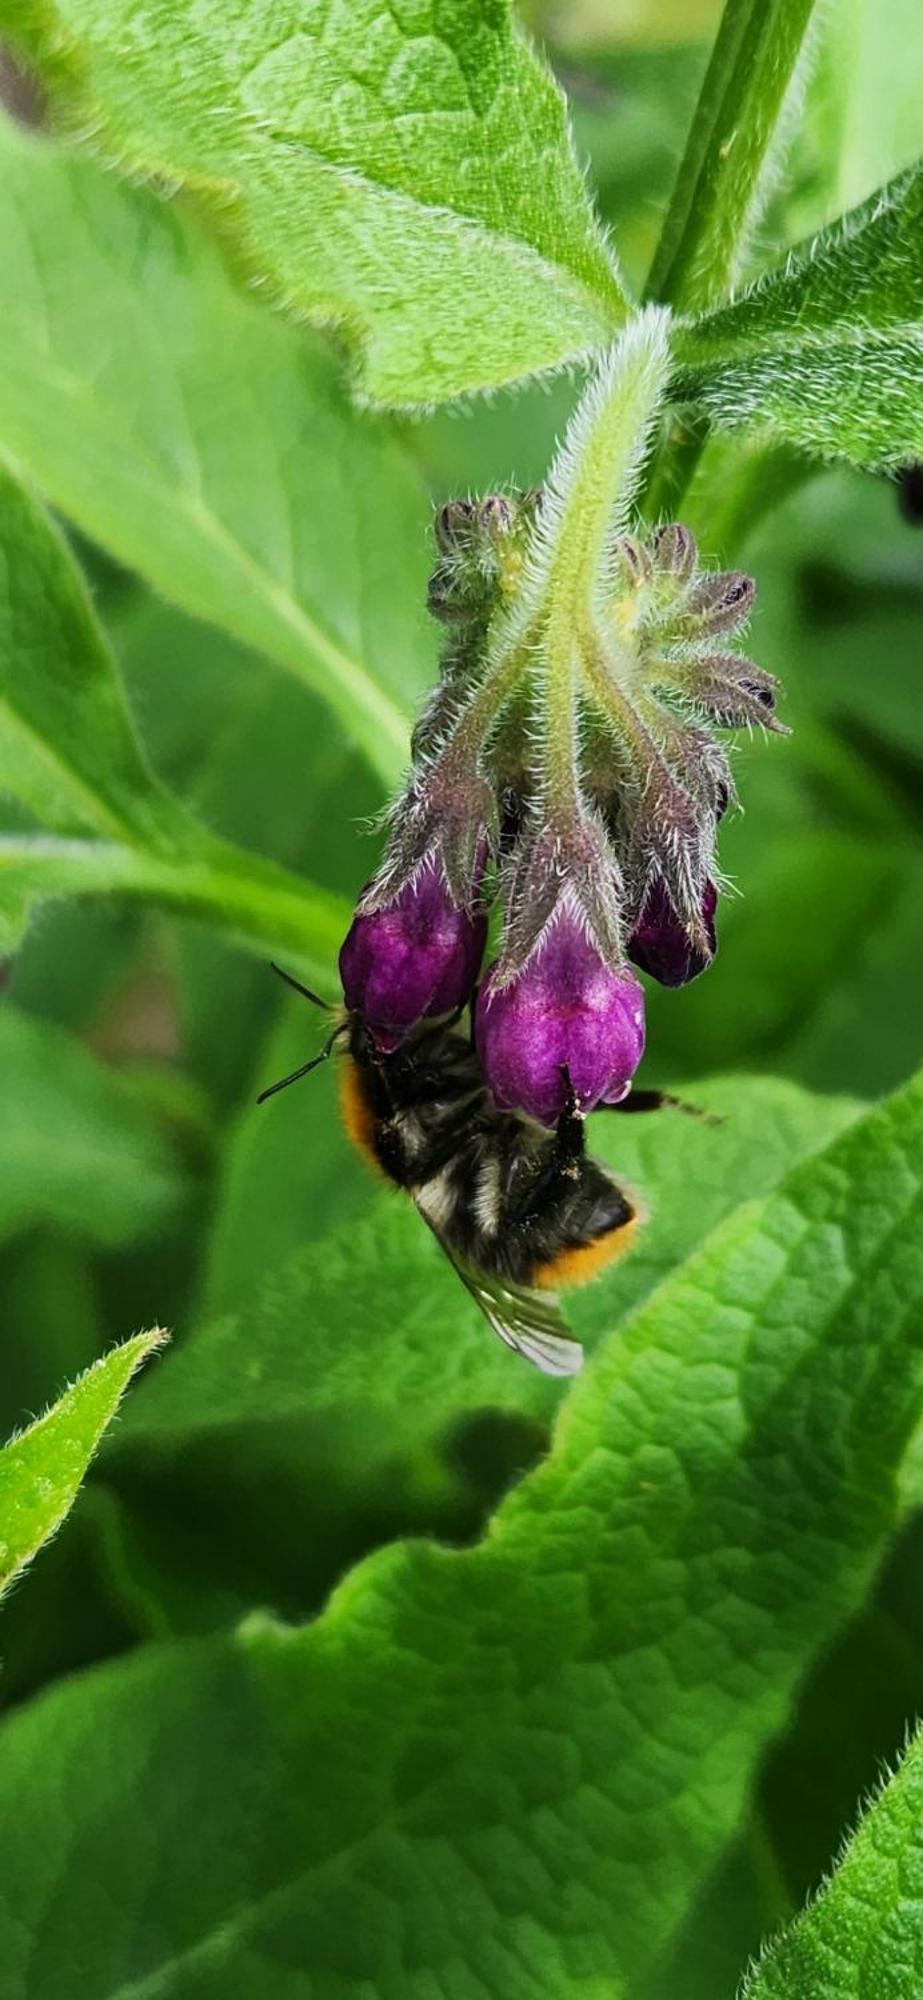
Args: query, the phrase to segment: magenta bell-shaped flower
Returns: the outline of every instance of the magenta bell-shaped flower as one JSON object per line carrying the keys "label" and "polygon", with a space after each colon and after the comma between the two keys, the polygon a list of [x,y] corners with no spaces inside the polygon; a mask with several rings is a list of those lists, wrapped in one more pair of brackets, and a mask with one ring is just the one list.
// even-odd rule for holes
{"label": "magenta bell-shaped flower", "polygon": [[714,882],[707,881],[701,900],[701,920],[704,943],[693,940],[676,913],[662,879],[657,878],[648,891],[641,914],[628,946],[628,955],[639,968],[666,987],[679,987],[696,978],[711,962],[717,947],[715,920],[717,892]]}
{"label": "magenta bell-shaped flower", "polygon": [[476,1044],[484,1072],[499,1106],[523,1111],[544,1125],[553,1126],[566,1108],[568,1076],[582,1113],[601,1103],[618,1103],[627,1093],[644,1049],[644,997],[639,983],[631,974],[614,972],[589,939],[578,914],[565,907],[556,914],[537,950],[513,981],[497,989],[493,967],[478,994],[475,1025]]}
{"label": "magenta bell-shaped flower", "polygon": [[339,954],[339,967],[347,1009],[360,1015],[378,1045],[387,1052],[396,1048],[423,1018],[448,1014],[463,1005],[474,987],[486,943],[487,917],[479,906],[467,911],[452,900],[439,865],[428,861],[388,905],[370,913],[356,915]]}

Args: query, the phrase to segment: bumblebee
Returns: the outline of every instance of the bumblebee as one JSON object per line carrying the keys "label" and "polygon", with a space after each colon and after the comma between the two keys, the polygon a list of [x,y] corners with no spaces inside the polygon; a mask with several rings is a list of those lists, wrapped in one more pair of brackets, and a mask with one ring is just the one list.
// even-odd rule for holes
{"label": "bumblebee", "polygon": [[[346,1133],[371,1164],[411,1198],[496,1334],[548,1375],[569,1376],[581,1368],[584,1350],[568,1331],[558,1305],[557,1288],[590,1279],[630,1245],[639,1219],[638,1208],[602,1165],[585,1155],[585,1125],[573,1094],[553,1132],[520,1113],[498,1110],[483,1078],[476,1053],[455,1019],[422,1027],[393,1053],[383,1054],[356,1013],[339,1020],[321,1053],[261,1094],[260,1103],[317,1067],[342,1043],[341,1104]],[[661,1094],[638,1091],[618,1109],[651,1109]],[[277,966],[281,977],[317,1006],[327,1005]]]}

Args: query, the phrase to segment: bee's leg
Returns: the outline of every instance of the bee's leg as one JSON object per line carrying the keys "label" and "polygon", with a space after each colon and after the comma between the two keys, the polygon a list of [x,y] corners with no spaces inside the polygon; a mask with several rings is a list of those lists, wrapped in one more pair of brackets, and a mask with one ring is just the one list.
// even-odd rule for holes
{"label": "bee's leg", "polygon": [[472,991],[468,1004],[469,1009],[468,1038],[470,1048],[476,1055],[475,1021],[479,984],[476,984]]}
{"label": "bee's leg", "polygon": [[550,1193],[560,1196],[561,1182],[576,1180],[585,1149],[585,1122],[577,1107],[577,1099],[565,1070],[567,1092],[564,1109],[554,1130],[545,1134],[535,1146],[523,1147],[515,1120],[505,1121],[500,1181],[503,1225],[514,1230],[545,1211]]}
{"label": "bee's leg", "polygon": [[556,1125],[552,1147],[549,1154],[548,1165],[554,1171],[574,1177],[585,1152],[585,1120],[578,1107],[578,1099],[571,1080],[568,1068],[564,1064],[562,1072],[566,1088],[565,1105]]}
{"label": "bee's leg", "polygon": [[654,1089],[633,1089],[624,1099],[614,1104],[602,1103],[595,1108],[602,1111],[626,1114],[654,1112],[663,1109],[673,1109],[712,1125],[721,1125],[724,1121],[715,1114],[668,1093]]}

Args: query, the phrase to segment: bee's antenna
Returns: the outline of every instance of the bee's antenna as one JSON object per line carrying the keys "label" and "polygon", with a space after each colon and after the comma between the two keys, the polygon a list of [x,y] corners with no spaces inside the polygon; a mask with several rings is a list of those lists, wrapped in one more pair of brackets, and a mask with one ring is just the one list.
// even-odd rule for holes
{"label": "bee's antenna", "polygon": [[340,1023],[333,1031],[320,1053],[288,1075],[263,1091],[256,1100],[257,1104],[261,1104],[275,1094],[314,1070],[331,1056],[336,1039],[349,1028],[349,1020]]}
{"label": "bee's antenna", "polygon": [[331,1003],[327,1002],[274,962],[270,962],[273,971],[292,988],[314,1005],[325,1011],[332,1011]]}

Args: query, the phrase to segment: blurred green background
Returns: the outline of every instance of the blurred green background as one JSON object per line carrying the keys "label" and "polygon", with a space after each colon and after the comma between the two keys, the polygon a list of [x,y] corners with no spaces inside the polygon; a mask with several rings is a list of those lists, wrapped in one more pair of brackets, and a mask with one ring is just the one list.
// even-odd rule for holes
{"label": "blurred green background", "polygon": [[[240,1310],[303,1246],[366,1213],[370,1185],[340,1130],[329,1073],[257,1113],[255,1091],[311,1052],[312,1017],[261,967],[198,926],[111,901],[46,907],[8,974],[1,1052],[0,1284],[3,1300],[0,1415],[10,1430],[113,1340],[158,1318],[182,1341],[203,1316]],[[671,1084],[752,1071],[849,1098],[869,1099],[908,1077],[923,1055],[923,521],[913,522],[895,484],[872,476],[807,468],[712,447],[685,510],[711,559],[750,567],[759,582],[752,655],[781,679],[790,738],[740,743],[735,762],[743,809],[722,828],[721,861],[734,889],[723,901],[716,966],[688,992],[651,991],[644,1085]],[[306,1555],[293,1530],[303,1440],[297,1423],[252,1424],[170,1455],[166,1447],[106,1455],[64,1531],[5,1610],[0,1702],[12,1705],[56,1675],[172,1630],[201,1629],[258,1600],[293,1618],[312,1613],[338,1573],[367,1548],[409,1528],[470,1537],[503,1487],[543,1446],[546,1419],[483,1413],[457,1443],[465,1482],[449,1486],[435,1460],[369,1489],[361,1506],[339,1517],[333,1488],[326,1526]],[[170,607],[81,539],[77,549],[126,673],[132,708],[156,769],[217,830],[352,897],[370,869],[378,785],[322,704],[272,665]],[[716,7],[673,0],[553,1],[527,9],[571,97],[579,145],[630,278],[642,280],[703,67]],[[780,1838],[789,1893],[800,1895],[827,1859],[877,1756],[892,1753],[923,1690],[923,1625],[915,1580],[923,1544],[911,1526],[869,1610],[808,1687],[797,1723],[764,1776],[765,1824],[772,1828],[796,1771],[805,1808]],[[772,199],[755,250],[759,263],[874,186],[920,148],[923,23],[908,5],[901,71],[884,85],[872,9],[841,5],[805,103],[786,193]],[[433,497],[540,479],[579,385],[566,379],[396,429]],[[846,1687],[853,1718],[848,1742],[838,1727]],[[842,147],[829,169],[833,101]],[[112,1087],[101,1093],[89,1062],[104,1064]],[[210,1498],[220,1457],[221,1513]],[[827,86],[847,64],[849,89]]]}

